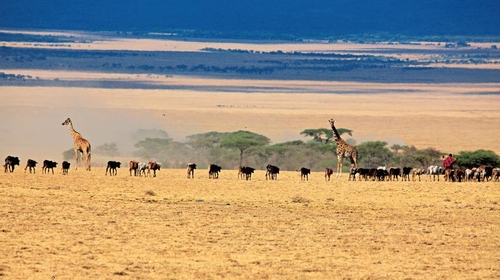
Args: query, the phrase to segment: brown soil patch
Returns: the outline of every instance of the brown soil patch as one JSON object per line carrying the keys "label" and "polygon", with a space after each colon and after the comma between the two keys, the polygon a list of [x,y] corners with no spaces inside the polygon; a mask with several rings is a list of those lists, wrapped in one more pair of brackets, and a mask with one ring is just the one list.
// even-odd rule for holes
{"label": "brown soil patch", "polygon": [[120,169],[117,177],[104,176],[104,168],[95,168],[90,172],[70,170],[69,176],[40,174],[32,175],[17,170],[12,174],[0,173],[0,234],[2,242],[0,249],[0,275],[9,279],[51,279],[114,278],[182,279],[207,278],[275,279],[390,278],[498,279],[500,275],[500,253],[497,247],[500,243],[498,183],[392,182],[348,182],[346,177],[325,182],[322,174],[313,172],[308,182],[301,181],[298,172],[282,172],[277,181],[265,181],[263,171],[257,171],[252,181],[238,181],[236,171],[223,170],[219,180],[207,180],[206,170],[198,170],[193,180],[185,179],[185,170],[161,170],[157,178],[129,177],[127,169]]}

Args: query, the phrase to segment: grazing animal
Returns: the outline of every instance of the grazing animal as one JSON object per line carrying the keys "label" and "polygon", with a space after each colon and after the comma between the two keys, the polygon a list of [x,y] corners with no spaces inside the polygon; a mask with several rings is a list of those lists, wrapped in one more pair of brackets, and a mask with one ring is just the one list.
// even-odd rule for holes
{"label": "grazing animal", "polygon": [[140,164],[136,161],[130,161],[129,164],[129,172],[131,177],[132,175],[132,169],[134,172],[134,176],[137,176],[137,171],[139,166],[137,165]]}
{"label": "grazing animal", "polygon": [[358,175],[358,181],[361,181],[361,179],[368,180],[368,176],[370,173],[370,169],[364,168],[355,168],[356,172]]}
{"label": "grazing animal", "polygon": [[42,169],[42,173],[44,174],[49,172],[49,169],[53,171],[52,172],[54,175],[54,171],[53,169],[57,167],[57,162],[52,161],[48,160],[44,160]]}
{"label": "grazing animal", "polygon": [[277,175],[278,175],[280,170],[277,166],[271,165],[270,164],[266,166],[266,180],[270,179],[271,180],[277,180]]}
{"label": "grazing animal", "polygon": [[[84,157],[85,155],[86,165],[86,170],[89,171],[91,170],[91,146],[89,141],[82,137],[82,135],[75,130],[74,130],[72,122],[69,117],[61,124],[63,125],[67,125],[69,126],[69,130],[74,140],[74,149],[76,160],[76,165],[75,169],[77,169],[79,164],[79,156],[78,158],[79,153],[82,153]],[[83,162],[83,158],[82,156],[82,160]]]}
{"label": "grazing animal", "polygon": [[308,182],[308,175],[310,174],[311,170],[307,168],[303,167],[300,169],[301,177],[301,181],[303,180],[307,180]]}
{"label": "grazing animal", "polygon": [[350,168],[349,172],[349,176],[348,181],[356,181],[356,178],[357,168],[351,167],[353,168]]}
{"label": "grazing animal", "polygon": [[153,176],[151,177],[156,177],[156,170],[160,170],[161,169],[161,165],[155,162],[148,162],[148,177],[150,174],[151,170],[153,170]]}
{"label": "grazing animal", "polygon": [[485,166],[484,169],[483,181],[490,181],[492,177],[493,167],[491,166]]}
{"label": "grazing animal", "polygon": [[485,181],[487,182],[492,179],[493,167],[491,166],[482,165],[477,168],[478,176],[478,181]]}
{"label": "grazing animal", "polygon": [[454,182],[455,180],[455,170],[453,169],[446,168],[444,172],[445,172],[444,175],[444,180],[447,181]]}
{"label": "grazing animal", "polygon": [[434,165],[432,165],[428,167],[427,171],[428,179],[430,180],[432,175],[432,181],[436,181],[436,177],[438,182],[439,180],[439,175],[442,174],[443,170],[443,167],[438,166]]}
{"label": "grazing animal", "polygon": [[387,170],[383,169],[370,168],[367,175],[367,180],[370,180],[375,181],[380,179],[379,175],[380,176],[385,177],[387,174]]}
{"label": "grazing animal", "polygon": [[239,169],[238,177],[239,179],[243,179],[244,176],[246,180],[251,180],[252,173],[254,173],[255,169],[251,167],[245,166],[240,166]]}
{"label": "grazing animal", "polygon": [[4,172],[13,172],[15,168],[15,165],[19,165],[20,163],[20,161],[18,157],[11,156],[7,156],[5,159]]}
{"label": "grazing animal", "polygon": [[416,181],[416,180],[418,176],[418,181],[421,181],[421,175],[426,174],[427,170],[424,168],[415,168],[412,173],[412,180],[415,181]]}
{"label": "grazing animal", "polygon": [[[376,175],[374,179],[374,180],[381,181],[385,181],[387,177],[387,179],[391,179],[392,178],[390,172],[392,171],[390,170],[395,168],[391,168],[390,167],[389,172],[387,169],[383,168],[377,168],[376,171]],[[396,171],[393,172],[397,173]]]}
{"label": "grazing animal", "polygon": [[209,164],[208,171],[209,175],[209,179],[218,179],[219,175],[220,170],[221,172],[221,167],[217,165],[213,164]]}
{"label": "grazing animal", "polygon": [[402,172],[402,181],[410,181],[410,174],[413,168],[411,167],[403,167]]}
{"label": "grazing animal", "polygon": [[70,163],[66,161],[63,161],[62,166],[62,173],[63,175],[67,175],[70,167]]}
{"label": "grazing animal", "polygon": [[498,182],[500,181],[500,168],[496,168],[492,170],[492,180]]}
{"label": "grazing animal", "polygon": [[401,169],[399,168],[394,167],[390,167],[388,172],[389,174],[389,180],[394,181],[398,181],[400,176],[401,176]]}
{"label": "grazing animal", "polygon": [[330,181],[330,178],[333,173],[333,169],[331,168],[327,168],[329,167],[325,168],[325,181]]}
{"label": "grazing animal", "polygon": [[455,181],[461,182],[465,180],[465,169],[456,169],[454,172],[453,176],[454,176]]}
{"label": "grazing animal", "polygon": [[143,162],[139,162],[138,164],[138,168],[139,176],[145,175],[144,176],[146,177],[147,176],[146,171],[147,168],[148,170],[148,164]]}
{"label": "grazing animal", "polygon": [[34,175],[36,170],[35,170],[37,163],[35,160],[29,159],[28,158],[26,166],[24,170],[25,170],[25,174],[26,172],[26,171],[29,167],[30,175],[32,172],[32,168],[33,170]]}
{"label": "grazing animal", "polygon": [[333,136],[335,142],[337,146],[336,151],[338,163],[337,169],[337,173],[336,177],[341,177],[342,174],[343,158],[347,158],[351,160],[351,167],[358,168],[358,152],[356,147],[350,145],[345,142],[340,136],[334,124],[335,120],[331,119],[329,121],[332,129],[334,133]]}
{"label": "grazing animal", "polygon": [[476,168],[471,168],[473,169],[468,168],[466,169],[465,170],[465,181],[473,181],[473,179],[475,175],[476,172]]}
{"label": "grazing animal", "polygon": [[187,166],[187,178],[190,179],[190,178],[194,179],[194,170],[196,169],[197,165],[194,163],[188,163]]}
{"label": "grazing animal", "polygon": [[121,167],[121,163],[116,161],[108,161],[105,175],[107,175],[109,170],[110,177],[111,176],[116,176],[117,174],[117,168],[119,168]]}

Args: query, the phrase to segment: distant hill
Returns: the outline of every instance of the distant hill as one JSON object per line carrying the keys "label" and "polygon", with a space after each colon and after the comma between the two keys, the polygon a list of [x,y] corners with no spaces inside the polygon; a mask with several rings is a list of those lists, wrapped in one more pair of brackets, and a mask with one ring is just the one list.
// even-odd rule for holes
{"label": "distant hill", "polygon": [[286,39],[307,38],[331,38],[351,35],[380,34],[411,36],[500,36],[500,1],[496,0],[316,0],[309,1],[279,0],[180,0],[172,1],[134,0],[78,1],[56,0],[49,1],[27,0],[3,0],[0,9],[0,28],[81,30],[98,31],[171,32],[188,32],[194,36],[216,37]]}

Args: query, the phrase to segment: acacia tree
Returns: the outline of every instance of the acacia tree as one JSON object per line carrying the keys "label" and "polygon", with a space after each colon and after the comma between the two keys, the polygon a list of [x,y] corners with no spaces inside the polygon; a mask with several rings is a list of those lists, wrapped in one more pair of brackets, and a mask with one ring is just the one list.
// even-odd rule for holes
{"label": "acacia tree", "polygon": [[153,158],[157,159],[165,155],[165,151],[167,150],[168,145],[172,142],[172,138],[145,138],[147,139],[137,142],[134,146],[140,150],[135,152],[136,155],[144,159],[153,159]]}
{"label": "acacia tree", "polygon": [[100,155],[114,157],[119,155],[119,151],[116,143],[106,143],[99,146],[98,146],[94,149],[94,153]]}
{"label": "acacia tree", "polygon": [[387,143],[380,141],[370,141],[359,144],[357,147],[359,158],[360,165],[368,167],[376,167],[382,165],[386,166],[389,161],[393,155],[391,151],[386,147]]}
{"label": "acacia tree", "polygon": [[221,139],[220,146],[224,148],[235,149],[239,150],[240,160],[240,167],[243,163],[243,156],[246,150],[252,147],[264,146],[270,143],[270,139],[263,135],[258,134],[248,131],[244,131],[240,130],[240,131],[233,132],[224,134]]}
{"label": "acacia tree", "polygon": [[475,167],[482,165],[500,166],[500,160],[499,156],[494,153],[493,151],[480,149],[472,152],[468,151],[460,151],[456,157],[459,166],[470,168]]}
{"label": "acacia tree", "polygon": [[[300,134],[306,137],[312,137],[314,141],[316,141],[320,143],[325,144],[329,143],[333,138],[333,130],[331,129],[324,128],[320,128],[318,129],[307,129],[303,130]],[[340,136],[341,135],[346,133],[351,136],[352,136],[352,130],[344,128],[338,128],[337,131],[338,131]]]}
{"label": "acacia tree", "polygon": [[221,141],[221,139],[224,135],[226,133],[222,133],[213,131],[211,132],[203,133],[187,136],[187,140],[188,138],[187,144],[196,149],[204,150],[208,150],[219,146]]}

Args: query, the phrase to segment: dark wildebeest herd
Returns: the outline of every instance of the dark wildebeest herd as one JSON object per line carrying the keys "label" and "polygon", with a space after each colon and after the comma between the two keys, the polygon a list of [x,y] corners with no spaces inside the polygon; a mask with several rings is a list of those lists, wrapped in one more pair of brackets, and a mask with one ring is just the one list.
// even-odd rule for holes
{"label": "dark wildebeest herd", "polygon": [[[349,174],[349,181],[421,181],[421,177],[425,176],[426,180],[431,181],[439,181],[441,176],[446,181],[454,182],[471,181],[500,181],[500,168],[496,168],[486,165],[482,165],[476,168],[464,169],[446,169],[439,166],[433,165],[426,168],[399,167],[359,168],[351,168]],[[161,169],[161,165],[156,162],[147,162],[129,161],[129,170],[130,176],[133,176],[156,177],[156,172]],[[238,179],[251,180],[256,169],[248,166],[240,166],[238,172]],[[19,158],[14,156],[5,157],[4,172],[14,172],[16,164],[18,167],[20,163]],[[280,168],[274,165],[268,164],[265,169],[265,176],[266,180],[277,180]],[[117,176],[117,169],[121,167],[121,163],[116,161],[108,161],[105,175]],[[221,171],[222,167],[215,164],[209,164],[208,169],[208,179],[218,179]],[[50,160],[43,160],[42,173],[45,174],[54,173],[54,168],[57,168],[58,163]],[[32,159],[28,159],[24,168],[24,172],[36,173],[36,167],[38,162]],[[196,163],[189,163],[186,170],[188,179],[194,179],[194,172],[197,167]],[[309,168],[302,167],[299,171],[301,180],[308,180],[311,173]],[[326,181],[330,181],[331,176],[335,171],[331,168],[325,168],[324,176]],[[62,174],[67,175],[70,168],[70,163],[65,160],[62,164]]]}

